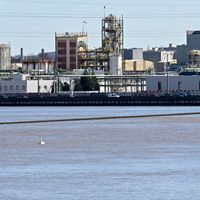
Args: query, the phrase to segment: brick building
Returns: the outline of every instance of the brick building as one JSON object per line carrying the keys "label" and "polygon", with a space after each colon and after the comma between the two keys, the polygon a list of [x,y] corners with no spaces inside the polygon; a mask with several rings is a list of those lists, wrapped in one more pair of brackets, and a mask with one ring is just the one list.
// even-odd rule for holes
{"label": "brick building", "polygon": [[56,34],[55,38],[56,40],[56,58],[57,68],[60,69],[68,71],[72,71],[74,69],[78,69],[78,52],[82,49],[80,48],[85,47],[87,46],[88,36],[87,38],[87,33],[65,33],[63,34]]}

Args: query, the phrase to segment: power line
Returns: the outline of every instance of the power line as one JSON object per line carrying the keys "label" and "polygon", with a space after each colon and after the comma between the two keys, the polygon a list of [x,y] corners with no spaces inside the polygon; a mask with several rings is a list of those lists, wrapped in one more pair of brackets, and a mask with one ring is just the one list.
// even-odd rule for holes
{"label": "power line", "polygon": [[[147,35],[152,34],[172,34],[181,33],[185,31],[186,30],[176,30],[178,31],[174,30],[151,30],[148,29],[144,30],[139,30],[129,31],[125,31],[126,36],[127,35],[136,34],[145,34],[143,35],[149,34]],[[30,34],[40,35],[38,34],[43,35],[50,35],[55,34],[55,32],[49,31],[30,31],[22,30],[18,31],[14,30],[10,30],[6,31],[0,30],[0,34],[28,34],[32,35]],[[87,33],[92,34],[100,34],[102,33],[97,31],[95,32],[90,32],[90,31]]]}
{"label": "power line", "polygon": [[98,2],[76,1],[67,1],[69,2],[58,0],[50,0],[46,1],[36,0],[17,0],[19,1],[13,0],[0,0],[6,3],[8,2],[15,3],[23,3],[40,4],[54,4],[61,5],[59,4],[74,5],[79,5],[84,6],[82,5],[89,6],[126,6],[143,7],[180,7],[196,7],[200,6],[200,4],[184,3],[171,3],[173,4],[165,3],[128,3],[126,2],[122,3],[114,2],[116,3]]}
{"label": "power line", "polygon": [[[46,18],[65,19],[102,19],[102,16],[100,15],[76,15],[54,14],[45,14],[21,13],[0,13],[0,17],[5,18]],[[146,15],[141,14],[139,15],[135,15],[127,14],[129,15],[124,14],[124,19],[172,19],[177,18],[181,19],[190,18],[200,18],[200,14],[170,14],[172,15],[166,14],[158,14],[154,15],[150,14],[149,15],[145,14]]]}
{"label": "power line", "polygon": [[[0,34],[0,37],[7,38],[43,38],[54,39],[54,36],[53,35],[49,36],[51,35],[34,35],[24,34],[20,35],[16,34]],[[155,38],[173,37],[184,37],[183,35],[179,34],[167,34],[159,35],[161,34],[150,35],[146,34],[148,35],[125,35],[125,38],[153,38],[157,37]],[[92,38],[99,38],[102,36],[98,35],[92,35],[88,37]]]}

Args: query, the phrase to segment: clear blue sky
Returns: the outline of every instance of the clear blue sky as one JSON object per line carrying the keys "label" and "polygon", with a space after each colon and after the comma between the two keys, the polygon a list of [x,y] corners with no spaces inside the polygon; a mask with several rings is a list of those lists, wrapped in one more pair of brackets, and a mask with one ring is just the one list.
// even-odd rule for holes
{"label": "clear blue sky", "polygon": [[24,47],[25,54],[30,54],[39,52],[43,48],[47,51],[54,51],[54,32],[80,32],[82,29],[82,21],[88,21],[85,25],[85,29],[89,34],[89,45],[91,48],[100,46],[101,42],[101,19],[103,16],[103,7],[106,6],[106,14],[112,13],[118,16],[124,15],[125,33],[125,47],[141,47],[146,49],[147,47],[162,46],[168,45],[168,43],[183,44],[186,42],[186,30],[200,29],[200,15],[199,10],[200,4],[199,0],[169,0],[164,2],[160,0],[142,0],[138,1],[132,0],[125,0],[121,1],[115,0],[32,0],[0,0],[0,43],[6,43],[10,42],[12,50],[12,54],[18,54],[21,47]]}

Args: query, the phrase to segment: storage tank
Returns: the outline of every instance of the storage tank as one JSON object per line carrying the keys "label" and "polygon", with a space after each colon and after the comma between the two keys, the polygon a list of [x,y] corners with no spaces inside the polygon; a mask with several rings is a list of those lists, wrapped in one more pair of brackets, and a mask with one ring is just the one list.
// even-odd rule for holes
{"label": "storage tank", "polygon": [[11,68],[11,50],[10,45],[6,44],[0,44],[0,70],[10,70]]}
{"label": "storage tank", "polygon": [[119,52],[119,54],[111,54],[110,59],[110,75],[122,75],[122,56]]}

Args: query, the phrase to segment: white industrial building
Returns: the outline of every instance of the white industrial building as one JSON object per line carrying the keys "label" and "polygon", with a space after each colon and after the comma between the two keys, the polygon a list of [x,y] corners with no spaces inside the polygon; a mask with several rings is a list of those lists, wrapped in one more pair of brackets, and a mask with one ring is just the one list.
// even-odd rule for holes
{"label": "white industrial building", "polygon": [[146,88],[148,92],[153,91],[185,91],[196,92],[200,92],[200,76],[196,75],[187,76],[171,75],[167,76],[167,75],[164,76],[159,75],[155,76],[147,76],[146,83]]}
{"label": "white industrial building", "polygon": [[0,79],[0,94],[17,93],[38,93],[38,91],[41,93],[50,93],[52,89],[53,81],[54,80],[45,80],[39,79],[39,81],[36,79],[32,79],[30,75],[26,74],[22,74],[16,73],[17,74],[12,74],[10,78],[4,79]]}

